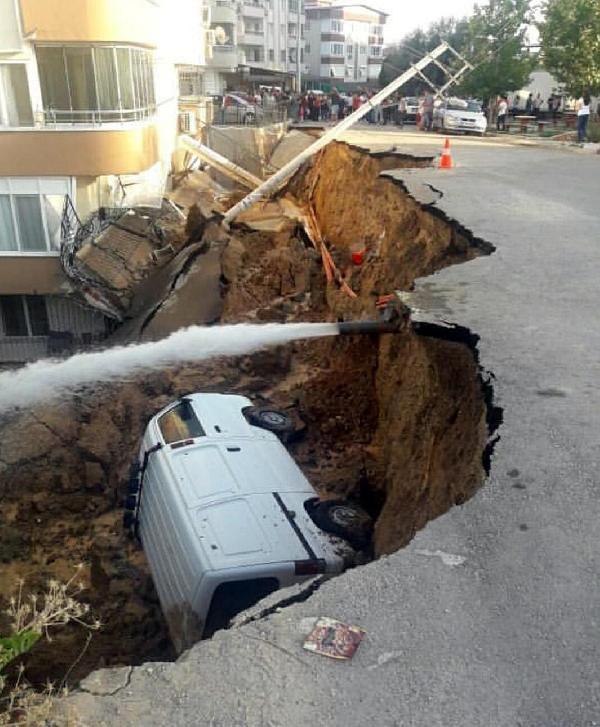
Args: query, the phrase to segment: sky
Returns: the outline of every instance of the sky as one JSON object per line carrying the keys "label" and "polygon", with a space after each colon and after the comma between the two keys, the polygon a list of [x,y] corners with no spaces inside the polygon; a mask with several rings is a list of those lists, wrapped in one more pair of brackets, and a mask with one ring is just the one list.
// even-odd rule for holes
{"label": "sky", "polygon": [[365,4],[389,14],[386,33],[386,43],[395,42],[411,31],[419,27],[426,27],[432,22],[442,17],[454,16],[459,17],[471,14],[475,0],[365,0]]}

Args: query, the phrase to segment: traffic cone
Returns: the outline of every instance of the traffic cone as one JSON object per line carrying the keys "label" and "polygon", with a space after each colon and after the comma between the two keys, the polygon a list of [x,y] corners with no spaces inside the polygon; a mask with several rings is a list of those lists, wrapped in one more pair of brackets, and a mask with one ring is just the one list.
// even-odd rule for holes
{"label": "traffic cone", "polygon": [[439,164],[439,169],[450,169],[454,167],[451,153],[450,146],[449,138],[446,138]]}

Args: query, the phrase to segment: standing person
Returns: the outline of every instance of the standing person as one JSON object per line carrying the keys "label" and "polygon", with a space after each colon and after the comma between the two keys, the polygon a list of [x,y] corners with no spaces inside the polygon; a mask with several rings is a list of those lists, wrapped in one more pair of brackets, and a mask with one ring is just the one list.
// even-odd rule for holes
{"label": "standing person", "polygon": [[432,93],[428,91],[425,96],[423,105],[424,115],[424,127],[426,131],[431,131],[433,123],[434,98]]}
{"label": "standing person", "polygon": [[533,107],[533,101],[534,101],[532,92],[530,93],[527,99],[525,108],[526,114],[527,115],[532,115]]}
{"label": "standing person", "polygon": [[562,102],[562,97],[560,96],[556,96],[553,108],[553,118],[554,124],[556,124],[558,119],[558,116]]}
{"label": "standing person", "polygon": [[306,94],[301,96],[300,107],[300,121],[305,121],[308,116],[308,100]]}
{"label": "standing person", "polygon": [[581,98],[576,103],[578,143],[583,144],[586,138],[587,130],[587,126],[589,121],[591,110],[591,98],[589,93],[584,92]]}
{"label": "standing person", "polygon": [[397,125],[402,129],[404,125],[405,116],[407,108],[406,101],[405,97],[400,96],[398,103],[397,110]]}
{"label": "standing person", "polygon": [[533,112],[537,119],[538,118],[539,118],[541,111],[542,102],[542,98],[540,93],[538,93],[534,99],[533,102]]}
{"label": "standing person", "polygon": [[340,106],[340,97],[336,92],[331,99],[331,120],[335,122],[340,118],[339,114]]}
{"label": "standing person", "polygon": [[421,94],[418,98],[417,110],[415,122],[418,129],[421,130],[423,129],[424,113],[424,96]]}
{"label": "standing person", "polygon": [[321,96],[317,95],[314,99],[313,112],[313,121],[319,122],[321,119]]}
{"label": "standing person", "polygon": [[497,131],[506,131],[506,118],[508,110],[508,100],[506,96],[501,96],[498,104],[497,111]]}

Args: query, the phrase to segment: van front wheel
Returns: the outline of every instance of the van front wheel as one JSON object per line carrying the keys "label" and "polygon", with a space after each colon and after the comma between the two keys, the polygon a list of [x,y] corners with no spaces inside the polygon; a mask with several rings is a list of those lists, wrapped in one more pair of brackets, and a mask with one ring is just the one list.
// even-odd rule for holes
{"label": "van front wheel", "polygon": [[369,543],[373,528],[373,522],[369,515],[363,510],[343,500],[332,500],[313,503],[308,511],[314,523],[324,531],[346,539],[355,549],[363,549]]}
{"label": "van front wheel", "polygon": [[249,422],[254,425],[277,434],[288,434],[294,431],[294,426],[290,417],[284,413],[274,409],[266,408],[251,407],[243,411]]}

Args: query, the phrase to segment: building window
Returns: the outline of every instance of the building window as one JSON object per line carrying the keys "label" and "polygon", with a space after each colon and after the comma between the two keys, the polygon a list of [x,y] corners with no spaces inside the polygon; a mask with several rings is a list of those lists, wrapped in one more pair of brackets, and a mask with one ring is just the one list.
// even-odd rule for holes
{"label": "building window", "polygon": [[343,56],[344,54],[344,45],[342,44],[336,43],[332,43],[332,55],[335,56]]}
{"label": "building window", "polygon": [[311,52],[311,46],[308,42],[305,46],[305,50],[307,54],[310,54]]}
{"label": "building window", "polygon": [[360,53],[361,55],[365,55],[367,50],[366,46],[360,46]]}
{"label": "building window", "polygon": [[58,251],[60,245],[62,212],[69,185],[68,180],[55,179],[45,180],[22,178],[0,180],[0,253],[44,253]]}
{"label": "building window", "polygon": [[331,20],[331,28],[332,32],[337,33],[342,33],[343,31],[343,22],[338,20]]}
{"label": "building window", "polygon": [[275,58],[274,51],[274,49],[269,49],[269,60],[270,62],[274,62]]}
{"label": "building window", "polygon": [[348,59],[352,60],[354,56],[354,50],[352,45],[348,45],[346,48],[346,52],[347,56]]}
{"label": "building window", "polygon": [[381,55],[381,47],[379,46],[375,46],[371,48],[371,55],[376,57],[380,57]]}
{"label": "building window", "polygon": [[49,334],[49,325],[45,299],[43,296],[13,296],[1,295],[0,300],[0,313],[2,320],[2,328],[5,336],[25,337],[38,336],[45,336]]}
{"label": "building window", "polygon": [[280,54],[281,62],[284,63],[286,62],[286,52],[285,50],[281,50]]}
{"label": "building window", "polygon": [[33,126],[33,116],[25,63],[1,63],[0,68],[0,126],[10,126],[14,127],[25,126]]}
{"label": "building window", "polygon": [[45,120],[51,123],[98,123],[116,121],[129,121],[145,118],[155,112],[154,78],[151,52],[142,49],[124,46],[36,46],[36,52],[41,86]]}
{"label": "building window", "polygon": [[298,0],[289,0],[289,11],[292,12],[297,13],[298,11]]}
{"label": "building window", "polygon": [[179,68],[178,73],[179,93],[180,97],[197,97],[203,95],[203,76],[200,69],[191,67],[193,68]]}

